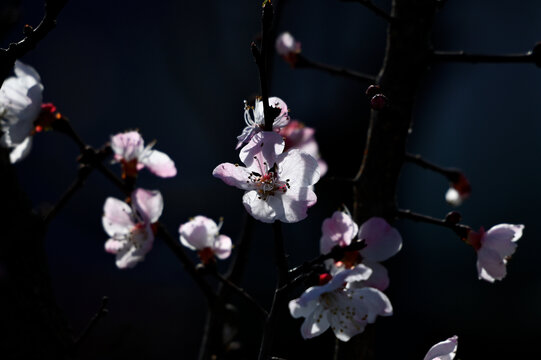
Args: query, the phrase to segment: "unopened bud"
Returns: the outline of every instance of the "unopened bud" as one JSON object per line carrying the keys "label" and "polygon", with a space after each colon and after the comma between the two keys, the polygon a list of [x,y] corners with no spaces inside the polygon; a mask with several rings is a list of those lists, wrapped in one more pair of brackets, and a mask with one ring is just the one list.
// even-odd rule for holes
{"label": "unopened bud", "polygon": [[460,213],[455,211],[451,211],[446,215],[445,220],[446,223],[454,225],[458,224],[461,220],[461,215]]}
{"label": "unopened bud", "polygon": [[23,35],[27,37],[31,35],[32,34],[34,29],[33,28],[31,25],[25,24],[23,30]]}
{"label": "unopened bud", "polygon": [[382,94],[377,94],[371,98],[370,103],[372,109],[378,111],[383,109],[387,104],[388,100],[386,96]]}
{"label": "unopened bud", "polygon": [[380,94],[382,93],[381,89],[379,85],[370,85],[365,92],[366,95],[370,98],[374,97],[375,95]]}

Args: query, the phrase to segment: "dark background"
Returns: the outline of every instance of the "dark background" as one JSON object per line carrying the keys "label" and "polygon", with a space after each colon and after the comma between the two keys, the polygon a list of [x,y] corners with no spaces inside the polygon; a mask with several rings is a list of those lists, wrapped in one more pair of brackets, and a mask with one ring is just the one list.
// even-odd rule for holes
{"label": "dark background", "polygon": [[[162,191],[165,200],[164,222],[175,236],[179,225],[192,216],[226,217],[222,232],[236,239],[242,224],[241,192],[212,177],[211,172],[220,162],[237,162],[236,137],[243,130],[243,100],[259,92],[258,74],[248,46],[259,31],[260,1],[71,1],[61,14],[57,28],[22,60],[38,69],[45,86],[44,101],[53,101],[88,143],[99,147],[117,132],[138,127],[147,141],[158,139],[156,147],[173,157],[180,174],[169,181],[142,172],[139,186]],[[377,358],[421,359],[432,344],[458,334],[460,359],[523,358],[538,348],[541,292],[538,265],[540,229],[538,224],[541,175],[539,157],[541,70],[530,64],[443,64],[434,66],[424,82],[417,102],[413,130],[407,149],[440,164],[462,168],[472,183],[473,195],[459,210],[466,224],[488,228],[499,223],[522,223],[527,226],[505,280],[491,285],[477,279],[475,252],[447,229],[401,221],[395,222],[404,239],[403,251],[389,262],[391,285],[387,292],[394,306],[394,317],[377,320]],[[52,279],[58,302],[75,333],[79,333],[99,306],[101,295],[110,296],[110,313],[91,334],[81,350],[83,359],[135,359],[196,358],[206,315],[205,299],[170,251],[159,239],[145,261],[129,271],[116,269],[113,256],[102,250],[107,237],[101,226],[102,207],[107,196],[122,197],[121,193],[96,172],[51,225],[46,240]],[[309,70],[293,70],[277,56],[273,69],[271,94],[285,99],[294,117],[316,128],[322,156],[329,163],[329,175],[351,176],[360,164],[369,110],[363,93],[367,85]],[[309,58],[377,74],[384,54],[386,23],[358,4],[335,1],[289,0],[282,7],[278,30],[289,30],[302,44],[304,54]],[[525,52],[541,39],[541,7],[536,0],[476,2],[453,0],[437,15],[433,39],[435,49],[493,53]],[[17,166],[21,182],[38,210],[55,202],[76,176],[77,147],[60,134],[48,133],[36,136],[32,154]],[[290,262],[295,265],[318,254],[321,222],[343,203],[351,205],[351,194],[338,185],[325,183],[317,188],[318,202],[303,222],[284,226]],[[399,185],[399,206],[439,217],[452,209],[443,200],[448,183],[438,175],[406,164]],[[243,287],[268,306],[274,286],[270,225],[258,224]],[[280,330],[284,358],[324,358],[322,348],[332,351],[331,335],[307,342],[300,341],[300,320],[289,320]],[[21,1],[19,21],[1,45],[17,39],[24,24],[37,24],[42,15],[42,1]],[[258,324],[243,301],[237,301],[248,331],[256,336],[247,339],[249,348],[258,347]],[[389,1],[376,2],[387,9]]]}

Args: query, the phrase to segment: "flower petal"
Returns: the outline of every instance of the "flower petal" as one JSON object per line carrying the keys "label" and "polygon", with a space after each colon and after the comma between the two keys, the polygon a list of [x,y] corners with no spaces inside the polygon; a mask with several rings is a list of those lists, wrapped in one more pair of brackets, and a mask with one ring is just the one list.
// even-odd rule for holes
{"label": "flower petal", "polygon": [[136,209],[140,214],[144,218],[145,222],[153,223],[157,222],[163,211],[164,204],[163,202],[163,198],[160,192],[156,190],[152,191],[139,188],[133,192],[132,196],[132,200]]}
{"label": "flower petal", "polygon": [[400,233],[394,228],[389,225],[383,218],[377,217],[372,217],[362,224],[359,231],[359,239],[365,239],[367,246],[360,251],[364,258],[375,261],[383,261],[396,254],[402,248],[402,239]]}
{"label": "flower petal", "polygon": [[284,141],[280,135],[275,132],[268,132],[265,131],[255,134],[247,145],[241,149],[239,156],[241,161],[244,163],[249,171],[254,171],[260,174],[264,174],[275,164],[277,155],[282,153],[284,148]]}
{"label": "flower petal", "polygon": [[29,153],[31,149],[32,145],[32,137],[28,136],[23,142],[15,146],[11,151],[9,155],[10,157],[10,162],[13,164],[25,158]]}
{"label": "flower petal", "polygon": [[477,255],[478,258],[477,263],[477,267],[479,279],[482,279],[490,282],[494,282],[496,280],[502,280],[506,275],[506,260],[499,255],[497,251],[487,248],[483,247],[478,250]]}
{"label": "flower petal", "polygon": [[319,180],[320,176],[318,168],[319,166],[316,160],[309,154],[299,150],[294,149],[278,156],[276,160],[278,167],[278,176],[280,180],[284,181],[288,179],[291,187],[293,188],[300,187],[305,187],[313,185]]}
{"label": "flower petal", "polygon": [[321,334],[327,330],[330,325],[325,312],[322,306],[319,306],[314,309],[314,311],[307,316],[301,326],[301,334],[304,339],[312,338]]}
{"label": "flower petal", "polygon": [[231,238],[225,235],[219,235],[215,240],[213,245],[212,248],[216,256],[220,259],[225,259],[229,257],[231,253],[232,247],[232,243]]}
{"label": "flower petal", "polygon": [[119,133],[111,137],[111,142],[110,140],[111,147],[115,154],[122,159],[129,161],[138,158],[144,149],[144,141],[138,131],[128,131],[130,132]]}
{"label": "flower petal", "polygon": [[284,215],[284,209],[280,197],[274,196],[270,196],[264,201],[254,189],[245,193],[243,197],[243,204],[246,210],[257,220],[267,223],[272,223],[278,218],[282,218]]}
{"label": "flower petal", "polygon": [[367,311],[366,317],[362,319],[367,321],[369,323],[374,323],[377,316],[389,316],[393,314],[393,309],[389,299],[384,293],[374,288],[370,287],[363,287],[365,288],[357,289],[353,290],[353,297],[361,299]]}
{"label": "flower petal", "polygon": [[425,354],[424,360],[453,360],[455,357],[457,349],[457,342],[458,338],[456,335],[446,340],[441,342],[440,342],[431,347],[426,355]]}
{"label": "flower petal", "polygon": [[214,239],[218,234],[219,229],[214,221],[204,216],[196,216],[186,223],[182,224],[179,228],[180,240],[185,246],[193,250],[201,250],[207,247],[212,247],[214,243]]}
{"label": "flower petal", "polygon": [[288,306],[290,311],[290,314],[295,318],[305,317],[305,318],[315,311],[318,305],[317,301],[315,300],[302,305],[298,302],[299,299],[295,299],[290,301]]}
{"label": "flower petal", "polygon": [[[280,205],[282,210],[280,213],[276,208],[277,214],[281,214],[281,216],[277,215],[276,218],[281,221],[287,223],[292,223],[300,221],[307,217],[307,209],[316,203],[317,197],[313,191],[308,186],[296,189],[290,189],[284,194],[280,196],[281,200]],[[277,198],[277,196],[272,196],[268,198],[274,197]]]}
{"label": "flower petal", "polygon": [[219,178],[227,184],[245,190],[249,190],[253,188],[253,186],[249,180],[250,172],[247,168],[237,165],[239,164],[226,163],[222,163],[215,168],[212,173],[213,176]]}
{"label": "flower petal", "polygon": [[146,166],[152,173],[160,177],[168,178],[169,177],[174,177],[177,173],[177,171],[174,163],[168,155],[162,152],[155,150],[148,149],[148,155],[141,157],[140,162]]}
{"label": "flower petal", "polygon": [[102,218],[102,222],[104,229],[108,235],[112,237],[116,234],[129,234],[135,224],[133,220],[132,210],[130,206],[121,200],[110,197],[106,199],[104,207],[104,214]]}
{"label": "flower petal", "polygon": [[335,211],[331,218],[325,219],[322,225],[322,236],[320,240],[320,250],[323,255],[329,253],[334,246],[338,245],[342,247],[349,245],[354,237],[357,235],[358,229],[358,225],[353,220],[350,215],[340,211]]}

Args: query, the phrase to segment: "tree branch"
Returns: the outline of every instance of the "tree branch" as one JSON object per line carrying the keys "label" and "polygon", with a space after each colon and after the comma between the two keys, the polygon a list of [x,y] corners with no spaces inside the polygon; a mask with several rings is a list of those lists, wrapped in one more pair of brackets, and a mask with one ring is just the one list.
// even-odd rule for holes
{"label": "tree branch", "polygon": [[74,345],[77,349],[82,344],[99,321],[99,320],[108,314],[107,306],[109,299],[106,295],[102,299],[101,305],[97,312],[93,315],[84,331],[81,334],[74,342]]}
{"label": "tree branch", "polygon": [[301,54],[296,54],[295,68],[310,68],[326,72],[335,75],[340,76],[359,81],[366,82],[376,82],[376,76],[369,75],[345,68],[338,67],[314,61],[309,59]]}
{"label": "tree branch", "polygon": [[421,155],[417,155],[406,153],[404,160],[410,162],[419,166],[426,169],[436,172],[446,177],[449,181],[454,183],[459,181],[461,175],[461,171],[451,168],[445,168],[430,162],[422,158]]}
{"label": "tree branch", "polygon": [[536,44],[533,49],[533,50],[526,53],[493,55],[485,54],[473,54],[462,51],[434,51],[432,57],[432,62],[456,62],[479,63],[479,62],[486,63],[534,63],[537,67],[541,67],[541,44]]}
{"label": "tree branch", "polygon": [[454,221],[450,221],[449,218],[444,219],[440,219],[425,215],[421,214],[415,213],[409,210],[397,209],[396,216],[400,218],[412,220],[414,221],[427,223],[448,228],[452,230],[459,236],[463,239],[468,237],[468,233],[471,229],[470,227],[462,224],[455,223]]}

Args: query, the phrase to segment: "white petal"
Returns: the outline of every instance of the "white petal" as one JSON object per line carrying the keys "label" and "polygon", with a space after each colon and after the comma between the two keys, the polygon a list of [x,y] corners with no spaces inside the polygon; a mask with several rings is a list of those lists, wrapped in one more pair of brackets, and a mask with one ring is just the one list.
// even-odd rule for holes
{"label": "white petal", "polygon": [[319,166],[316,160],[309,154],[296,149],[294,149],[278,156],[276,160],[278,167],[278,176],[280,180],[285,181],[288,179],[292,188],[301,187],[305,187],[313,185],[319,180],[320,176],[318,168]]}
{"label": "white petal", "polygon": [[259,195],[256,190],[252,190],[245,193],[243,197],[243,204],[245,208],[254,218],[258,220],[266,223],[270,223],[274,222],[278,218],[282,218],[284,210],[282,202],[279,196],[270,196],[265,200],[261,199]]}
{"label": "white petal", "polygon": [[117,234],[128,234],[135,224],[133,218],[131,207],[121,200],[110,197],[106,199],[104,207],[104,214],[102,218],[102,222],[104,229],[109,236],[113,237]]}
{"label": "white petal", "polygon": [[359,231],[359,239],[365,239],[367,246],[360,251],[364,258],[375,261],[383,261],[396,254],[402,248],[402,239],[400,234],[396,229],[392,227],[382,218],[376,217],[372,217],[362,224]]}
{"label": "white petal", "polygon": [[374,323],[377,316],[389,316],[393,314],[393,309],[389,299],[384,293],[374,288],[368,287],[360,289],[355,289],[352,293],[354,298],[359,298],[362,302],[367,311],[365,320],[369,323]]}
{"label": "white petal", "polygon": [[315,311],[316,307],[318,306],[316,300],[308,302],[308,303],[301,305],[298,300],[300,299],[295,299],[290,301],[288,307],[289,305],[290,314],[295,318],[305,317],[305,318]]}
{"label": "white petal", "polygon": [[241,149],[239,156],[241,160],[246,166],[248,170],[257,172],[257,173],[262,174],[266,173],[275,164],[277,155],[282,153],[284,148],[284,141],[280,135],[274,132],[264,132],[266,131],[255,134],[247,145]]}
{"label": "white petal", "polygon": [[212,175],[220,179],[230,186],[234,186],[241,189],[248,190],[252,189],[254,187],[249,180],[250,172],[246,167],[244,167],[230,163],[222,163],[213,170]]}
{"label": "white petal", "polygon": [[22,160],[23,159],[29,154],[32,146],[32,137],[28,136],[23,142],[17,145],[11,150],[10,155],[10,161],[12,164]]}
{"label": "white petal", "polygon": [[232,247],[232,242],[230,237],[223,235],[219,235],[215,240],[213,245],[212,248],[215,255],[220,259],[225,259],[229,257],[231,253]]}
{"label": "white petal", "polygon": [[139,161],[143,164],[154,174],[160,177],[168,178],[169,177],[174,177],[177,173],[177,171],[174,163],[168,155],[162,152],[155,150],[149,149],[147,154],[144,154]]}
{"label": "white petal", "polygon": [[456,335],[446,340],[441,342],[440,342],[432,346],[424,358],[424,360],[453,360],[455,357],[457,349],[457,342],[458,338]]}
{"label": "white petal", "polygon": [[448,190],[446,193],[445,198],[447,203],[454,206],[460,206],[463,202],[464,198],[460,196],[460,194],[455,188],[451,187],[450,186]]}
{"label": "white petal", "polygon": [[328,321],[326,312],[324,311],[322,306],[319,306],[314,309],[315,310],[306,317],[301,327],[301,334],[304,339],[312,338],[321,334],[327,330],[330,325]]}
{"label": "white petal", "polygon": [[132,196],[132,200],[136,209],[139,213],[144,218],[145,222],[153,223],[157,222],[162,213],[164,205],[162,196],[160,192],[156,190],[152,191],[139,188],[133,192]]}

